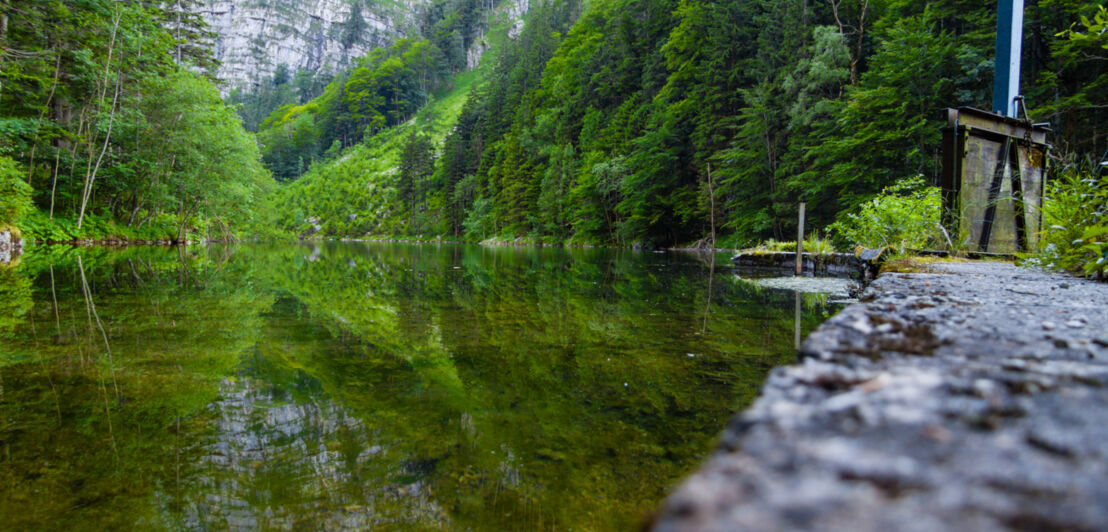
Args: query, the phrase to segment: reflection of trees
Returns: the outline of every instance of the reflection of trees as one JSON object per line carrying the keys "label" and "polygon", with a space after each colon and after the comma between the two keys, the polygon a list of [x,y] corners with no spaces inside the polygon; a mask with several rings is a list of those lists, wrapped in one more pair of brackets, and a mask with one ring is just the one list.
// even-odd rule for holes
{"label": "reflection of trees", "polygon": [[[334,398],[359,412],[390,444],[395,466],[381,478],[394,480],[421,462],[437,498],[457,521],[483,528],[559,528],[571,525],[608,527],[633,521],[661,495],[661,489],[691,467],[740,402],[753,397],[766,369],[791,355],[792,307],[783,300],[768,307],[769,295],[732,283],[715,283],[710,292],[704,278],[688,269],[703,267],[662,257],[597,250],[576,251],[478,247],[376,246],[369,252],[354,246],[331,246],[313,263],[295,252],[280,260],[292,266],[271,269],[276,286],[294,296],[327,325],[334,343],[314,350],[294,349],[281,354],[319,379]],[[692,344],[701,352],[687,356]]]}
{"label": "reflection of trees", "polygon": [[[25,321],[33,305],[31,297],[31,281],[14,267],[0,264],[0,345],[8,343],[17,327]],[[2,367],[8,358],[15,354],[0,346],[0,367]]]}
{"label": "reflection of trees", "polygon": [[[118,526],[216,527],[240,519],[282,527],[298,514],[306,527],[329,528],[351,525],[517,529],[610,528],[630,526],[661,497],[663,489],[691,467],[736,408],[753,397],[767,369],[792,356],[793,298],[711,276],[697,260],[625,251],[413,246],[366,246],[320,243],[318,253],[308,246],[188,249],[62,250],[27,255],[19,271],[28,278],[26,301],[41,301],[10,327],[11,353],[4,367],[0,445],[13,453],[0,467],[0,523],[65,527],[88,520]],[[223,513],[205,498],[214,495],[250,508]],[[219,457],[233,457],[236,469],[227,469]],[[807,305],[805,328],[817,320]]]}
{"label": "reflection of trees", "polygon": [[[239,283],[242,272],[194,252],[180,258],[173,250],[150,248],[113,253],[98,249],[79,250],[42,248],[27,256],[20,269],[36,279],[29,292],[38,303],[2,343],[11,355],[1,362],[6,393],[0,406],[6,415],[0,425],[0,447],[7,453],[0,465],[0,521],[13,528],[144,528],[164,526],[151,499],[154,493],[168,493],[164,501],[170,508],[189,477],[201,449],[193,444],[207,424],[203,408],[216,396],[219,379],[232,371],[241,352],[254,342],[260,312],[270,303]],[[178,269],[189,269],[193,284],[180,284]]]}

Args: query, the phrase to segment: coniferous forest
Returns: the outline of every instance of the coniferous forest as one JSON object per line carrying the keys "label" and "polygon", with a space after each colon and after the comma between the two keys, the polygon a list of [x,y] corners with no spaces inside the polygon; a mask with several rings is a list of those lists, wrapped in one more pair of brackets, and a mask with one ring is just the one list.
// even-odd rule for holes
{"label": "coniferous forest", "polygon": [[[441,0],[420,4],[406,35],[331,74],[282,69],[258,85],[219,92],[228,81],[215,79],[211,35],[193,1],[5,0],[0,3],[0,164],[4,194],[0,222],[18,227],[32,238],[62,240],[86,238],[231,239],[247,237],[403,235],[422,238],[664,246],[716,241],[723,248],[794,235],[796,203],[807,202],[810,226],[819,231],[857,210],[888,187],[910,195],[939,182],[942,108],[991,105],[996,17],[993,3],[958,0],[551,0],[530,2],[519,21],[509,15],[522,4],[505,1]],[[1087,176],[1108,145],[1108,37],[1104,7],[1084,0],[1028,0],[1025,11],[1022,84],[1029,119],[1050,123],[1057,175]],[[350,33],[366,27],[352,17]]]}

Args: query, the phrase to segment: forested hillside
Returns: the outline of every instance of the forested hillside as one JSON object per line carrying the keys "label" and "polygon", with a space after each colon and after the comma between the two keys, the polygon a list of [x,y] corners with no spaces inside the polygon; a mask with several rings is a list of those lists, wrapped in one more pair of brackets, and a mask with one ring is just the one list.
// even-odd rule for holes
{"label": "forested hillside", "polygon": [[[375,49],[358,60],[352,69],[340,73],[322,87],[319,95],[311,99],[313,81],[301,71],[291,84],[297,86],[294,94],[287,75],[273,78],[272,91],[257,91],[257,105],[245,95],[233,94],[232,99],[242,98],[248,111],[264,109],[265,96],[270,94],[269,105],[279,105],[260,124],[259,136],[265,162],[278,180],[287,181],[300,177],[317,160],[334,159],[341,150],[361,143],[364,139],[406,122],[437,93],[453,84],[455,76],[467,70],[470,65],[467,56],[487,29],[494,4],[486,0],[441,0],[430,7],[420,19],[420,37],[402,38],[390,46]],[[247,125],[252,114],[247,111]]]}
{"label": "forested hillside", "polygon": [[260,162],[257,146],[205,74],[214,66],[203,23],[194,13],[179,10],[182,3],[171,1],[57,0],[44,1],[3,0],[0,9],[0,226],[15,224],[38,239],[62,241],[114,237],[184,241],[190,229],[199,237],[224,238],[257,225],[260,202],[274,182]]}
{"label": "forested hillside", "polygon": [[[283,225],[300,232],[318,221],[327,235],[381,234],[452,235],[475,239],[523,237],[551,241],[669,245],[695,242],[717,232],[724,243],[739,244],[793,232],[796,202],[807,201],[817,229],[898,180],[922,175],[924,183],[938,181],[941,109],[961,105],[990,107],[996,8],[990,2],[898,0],[735,0],[716,2],[689,0],[553,0],[531,4],[522,34],[504,42],[496,63],[482,70],[447,137],[422,139],[418,120],[401,134],[387,128],[407,121],[421,101],[378,89],[378,115],[363,114],[343,140],[330,128],[304,143],[314,150],[341,149],[364,132],[367,149],[389,142],[395,164],[373,169],[361,148],[318,166],[280,196]],[[1108,96],[1104,55],[1066,31],[1072,26],[1079,38],[1099,6],[1078,0],[1039,0],[1026,3],[1023,86],[1032,119],[1051,122],[1059,155],[1070,160],[1098,155],[1107,145],[1100,124]],[[409,47],[370,56],[361,67],[396,88],[427,78],[426,63],[404,59]],[[311,128],[287,128],[279,141],[261,133],[267,153],[292,142]],[[289,109],[270,117],[269,126],[302,119]],[[305,105],[327,107],[326,95]]]}
{"label": "forested hillside", "polygon": [[[960,0],[591,0],[433,0],[413,7],[409,37],[372,50],[335,75],[282,68],[250,90],[231,93],[232,107],[219,100],[211,36],[194,1],[0,0],[0,225],[16,225],[42,239],[67,240],[115,235],[141,239],[229,238],[243,235],[406,236],[657,245],[705,243],[735,246],[793,234],[796,203],[805,201],[817,232],[893,184],[902,193],[938,181],[941,109],[964,105],[988,108],[991,97],[995,16],[993,4]],[[1083,0],[1028,0],[1025,15],[1023,89],[1031,119],[1051,123],[1059,168],[1099,158],[1108,143],[1102,123],[1108,110],[1108,66],[1103,7]]]}

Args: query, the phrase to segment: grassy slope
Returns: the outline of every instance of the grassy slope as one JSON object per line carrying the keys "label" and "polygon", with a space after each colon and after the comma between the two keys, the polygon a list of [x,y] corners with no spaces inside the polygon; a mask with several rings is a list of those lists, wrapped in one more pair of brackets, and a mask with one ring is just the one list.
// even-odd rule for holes
{"label": "grassy slope", "polygon": [[323,227],[322,232],[327,235],[354,236],[368,234],[390,234],[400,221],[390,207],[394,204],[397,166],[404,139],[414,129],[429,134],[436,148],[440,148],[455,124],[472,88],[486,82],[513,23],[503,9],[497,15],[492,27],[483,39],[489,46],[476,69],[458,74],[450,85],[441,90],[407,123],[391,128],[355,146],[348,148],[336,160],[315,164],[303,177],[279,190],[275,204],[280,216],[280,226],[301,232],[309,228],[308,217],[316,218]]}

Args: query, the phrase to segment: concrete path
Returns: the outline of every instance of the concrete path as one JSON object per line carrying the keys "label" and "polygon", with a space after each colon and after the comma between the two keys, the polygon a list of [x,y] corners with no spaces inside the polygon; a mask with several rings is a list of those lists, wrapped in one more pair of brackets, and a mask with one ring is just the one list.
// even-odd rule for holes
{"label": "concrete path", "polygon": [[731,421],[716,452],[668,498],[655,521],[655,530],[844,530],[857,531],[918,530],[1108,530],[1108,284],[1021,269],[1002,263],[950,263],[935,266],[937,273],[881,275],[867,290],[862,299],[823,324],[802,346],[802,361],[773,371],[756,403]]}

